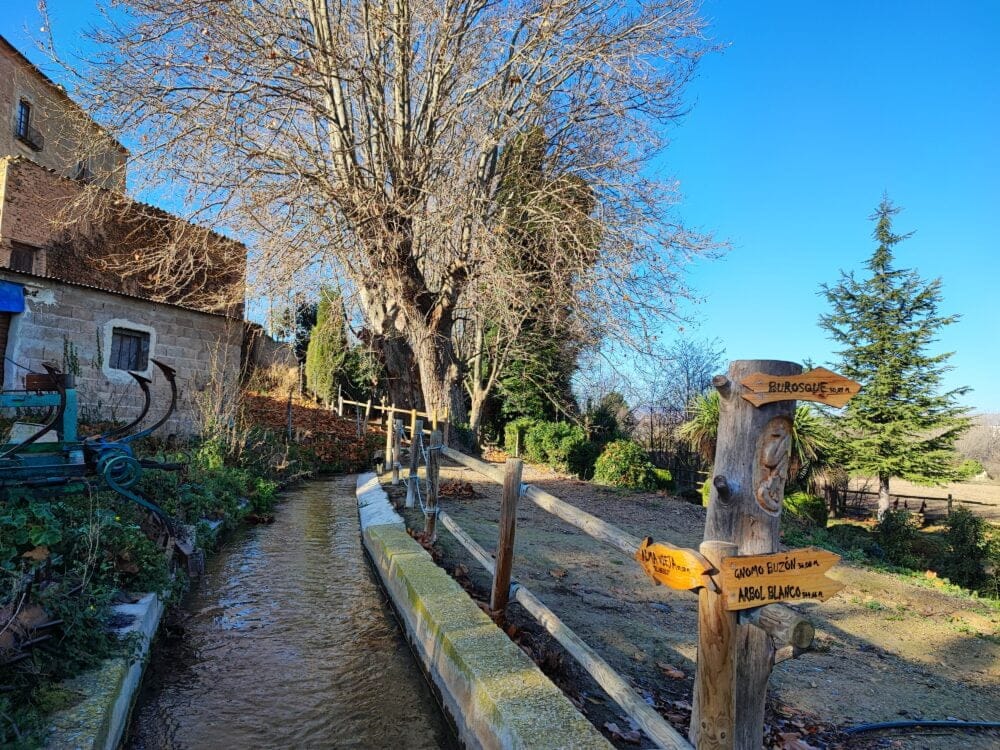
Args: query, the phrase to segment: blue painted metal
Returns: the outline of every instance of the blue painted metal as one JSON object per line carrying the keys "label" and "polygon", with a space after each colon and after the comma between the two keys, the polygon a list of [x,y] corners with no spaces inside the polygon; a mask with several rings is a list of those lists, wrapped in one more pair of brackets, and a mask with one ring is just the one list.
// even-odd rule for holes
{"label": "blue painted metal", "polygon": [[[41,492],[60,493],[77,492],[86,487],[104,486],[153,513],[162,521],[173,537],[174,523],[166,512],[135,489],[145,467],[169,470],[181,468],[179,464],[165,464],[137,459],[130,443],[147,436],[166,423],[176,408],[177,392],[174,370],[163,363],[153,360],[169,382],[171,389],[171,403],[165,414],[150,427],[132,434],[148,413],[150,403],[149,380],[138,373],[130,373],[144,391],[145,403],[139,417],[125,426],[82,439],[78,436],[78,400],[74,381],[51,366],[45,366],[50,379],[38,390],[0,392],[0,409],[49,409],[45,424],[25,440],[0,446],[0,488],[24,488]],[[53,442],[40,442],[41,438],[54,431],[58,440]]]}

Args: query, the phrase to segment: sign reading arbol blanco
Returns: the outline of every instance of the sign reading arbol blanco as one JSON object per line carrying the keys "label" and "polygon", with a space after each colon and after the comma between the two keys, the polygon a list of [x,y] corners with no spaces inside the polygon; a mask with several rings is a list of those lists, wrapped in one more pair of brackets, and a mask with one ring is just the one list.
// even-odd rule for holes
{"label": "sign reading arbol blanco", "polygon": [[646,537],[635,554],[635,558],[651,578],[672,588],[682,590],[691,590],[705,586],[708,582],[705,577],[714,568],[702,555],[691,549],[675,547],[664,543],[653,543],[651,537]]}
{"label": "sign reading arbol blanco", "polygon": [[741,396],[755,406],[786,400],[802,400],[818,402],[841,408],[860,391],[860,384],[824,368],[817,368],[805,373],[794,376],[776,376],[758,372],[744,378],[741,383],[748,391],[742,392]]}
{"label": "sign reading arbol blanco", "polygon": [[844,585],[826,576],[826,572],[841,559],[832,552],[816,548],[804,548],[773,554],[749,556],[734,556],[724,559],[721,568],[721,581],[726,609],[731,611],[757,607],[772,603],[811,600],[824,601],[842,589]]}

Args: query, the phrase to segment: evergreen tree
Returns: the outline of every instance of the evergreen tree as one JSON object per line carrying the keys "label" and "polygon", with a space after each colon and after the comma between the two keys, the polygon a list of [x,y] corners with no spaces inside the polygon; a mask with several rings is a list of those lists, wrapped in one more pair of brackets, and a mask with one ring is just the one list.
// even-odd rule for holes
{"label": "evergreen tree", "polygon": [[306,351],[305,368],[307,387],[317,398],[326,403],[331,403],[335,396],[338,377],[344,366],[348,351],[343,304],[338,290],[322,289],[316,311],[316,324],[312,329]]}
{"label": "evergreen tree", "polygon": [[832,313],[820,316],[820,324],[843,349],[838,352],[841,358],[840,372],[862,384],[862,391],[850,401],[838,421],[843,441],[843,462],[851,473],[879,478],[879,517],[889,508],[889,482],[892,476],[930,485],[953,477],[954,443],[970,423],[963,408],[956,404],[956,398],[969,390],[963,387],[939,394],[939,387],[951,353],[931,354],[926,352],[941,328],[956,322],[958,315],[940,315],[941,279],[926,282],[913,270],[893,267],[895,246],[909,236],[893,233],[892,219],[900,210],[885,196],[874,214],[876,249],[866,264],[871,277],[859,280],[845,272],[836,286],[823,285],[822,292],[832,308]]}

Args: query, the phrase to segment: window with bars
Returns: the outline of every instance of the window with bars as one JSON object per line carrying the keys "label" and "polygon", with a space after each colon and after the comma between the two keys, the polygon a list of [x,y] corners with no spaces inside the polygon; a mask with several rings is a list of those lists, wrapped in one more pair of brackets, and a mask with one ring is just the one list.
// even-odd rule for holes
{"label": "window with bars", "polygon": [[112,332],[112,339],[109,365],[111,369],[138,371],[145,371],[148,365],[150,337],[147,332],[115,327]]}
{"label": "window with bars", "polygon": [[12,270],[30,273],[35,272],[35,256],[38,248],[25,244],[16,242],[12,242],[8,267]]}

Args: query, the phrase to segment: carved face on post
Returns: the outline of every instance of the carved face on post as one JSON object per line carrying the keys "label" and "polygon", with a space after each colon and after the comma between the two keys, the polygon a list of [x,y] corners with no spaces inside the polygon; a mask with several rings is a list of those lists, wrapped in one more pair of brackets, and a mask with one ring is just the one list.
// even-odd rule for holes
{"label": "carved face on post", "polygon": [[759,440],[757,452],[759,479],[755,493],[758,504],[766,513],[776,516],[781,512],[784,489],[788,474],[792,440],[792,422],[786,417],[776,417],[768,422]]}

